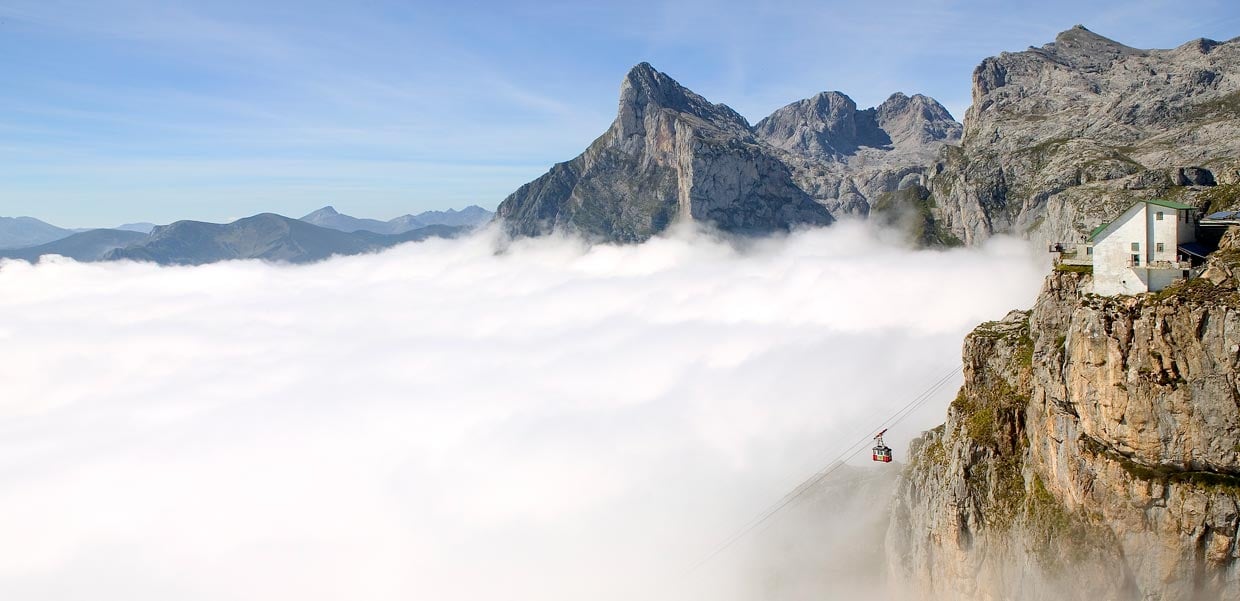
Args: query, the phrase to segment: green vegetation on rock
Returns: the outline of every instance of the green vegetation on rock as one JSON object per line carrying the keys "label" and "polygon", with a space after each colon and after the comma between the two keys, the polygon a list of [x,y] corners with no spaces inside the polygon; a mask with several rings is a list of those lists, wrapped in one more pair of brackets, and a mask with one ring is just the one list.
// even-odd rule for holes
{"label": "green vegetation on rock", "polygon": [[957,247],[963,245],[963,241],[939,224],[934,215],[935,202],[928,189],[921,186],[911,186],[906,188],[881,194],[871,208],[871,216],[888,225],[896,226],[907,232],[910,240],[921,247]]}
{"label": "green vegetation on rock", "polygon": [[1135,461],[1107,447],[1092,437],[1081,437],[1081,447],[1095,457],[1103,457],[1118,464],[1133,479],[1142,481],[1157,482],[1164,485],[1173,484],[1189,485],[1205,489],[1217,490],[1234,494],[1240,494],[1240,476],[1229,474],[1196,470],[1188,470],[1165,465],[1150,466]]}

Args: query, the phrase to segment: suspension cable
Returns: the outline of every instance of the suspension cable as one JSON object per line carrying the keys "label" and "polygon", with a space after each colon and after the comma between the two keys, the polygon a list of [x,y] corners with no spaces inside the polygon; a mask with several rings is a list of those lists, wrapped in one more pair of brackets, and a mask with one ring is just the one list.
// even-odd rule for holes
{"label": "suspension cable", "polygon": [[[851,445],[842,453],[793,489],[721,542],[715,549],[690,567],[685,576],[689,576],[731,547],[816,486],[853,456],[865,448],[874,437],[867,434]],[[868,432],[875,432],[898,424],[927,402],[962,369],[962,365],[956,365],[904,406]]]}

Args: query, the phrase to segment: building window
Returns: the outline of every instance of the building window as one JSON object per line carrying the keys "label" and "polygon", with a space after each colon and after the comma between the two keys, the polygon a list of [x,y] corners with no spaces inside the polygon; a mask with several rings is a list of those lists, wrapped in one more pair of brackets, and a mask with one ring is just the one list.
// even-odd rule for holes
{"label": "building window", "polygon": [[1164,250],[1164,243],[1156,243],[1156,251],[1159,252],[1163,252]]}
{"label": "building window", "polygon": [[1131,245],[1131,251],[1132,251],[1136,252],[1140,250],[1140,246],[1138,242],[1132,242]]}
{"label": "building window", "polygon": [[1156,211],[1156,220],[1164,220],[1164,214],[1162,211],[1158,211],[1157,213]]}
{"label": "building window", "polygon": [[1086,255],[1093,255],[1093,250],[1094,250],[1092,246],[1088,247],[1086,247]]}
{"label": "building window", "polygon": [[1134,255],[1131,255],[1131,264],[1135,267],[1140,266],[1140,255],[1136,254],[1132,254]]}

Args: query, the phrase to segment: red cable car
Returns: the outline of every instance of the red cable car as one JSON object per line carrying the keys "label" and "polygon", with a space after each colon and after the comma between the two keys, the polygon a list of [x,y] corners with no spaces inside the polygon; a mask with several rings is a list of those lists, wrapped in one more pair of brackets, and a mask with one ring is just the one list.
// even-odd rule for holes
{"label": "red cable car", "polygon": [[892,461],[892,450],[883,443],[883,436],[887,430],[885,429],[874,437],[876,444],[872,451],[872,461],[888,463]]}

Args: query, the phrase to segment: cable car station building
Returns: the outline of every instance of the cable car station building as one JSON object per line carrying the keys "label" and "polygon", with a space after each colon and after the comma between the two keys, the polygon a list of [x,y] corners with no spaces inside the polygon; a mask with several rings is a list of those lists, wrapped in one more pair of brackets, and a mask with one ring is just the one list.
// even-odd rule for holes
{"label": "cable car station building", "polygon": [[1203,262],[1208,251],[1197,243],[1196,207],[1165,200],[1153,199],[1136,202],[1116,219],[1093,230],[1085,244],[1052,244],[1050,250],[1057,254],[1056,264],[1093,265],[1093,293],[1101,295],[1136,294],[1161,290],[1176,281],[1195,277],[1195,268]]}

